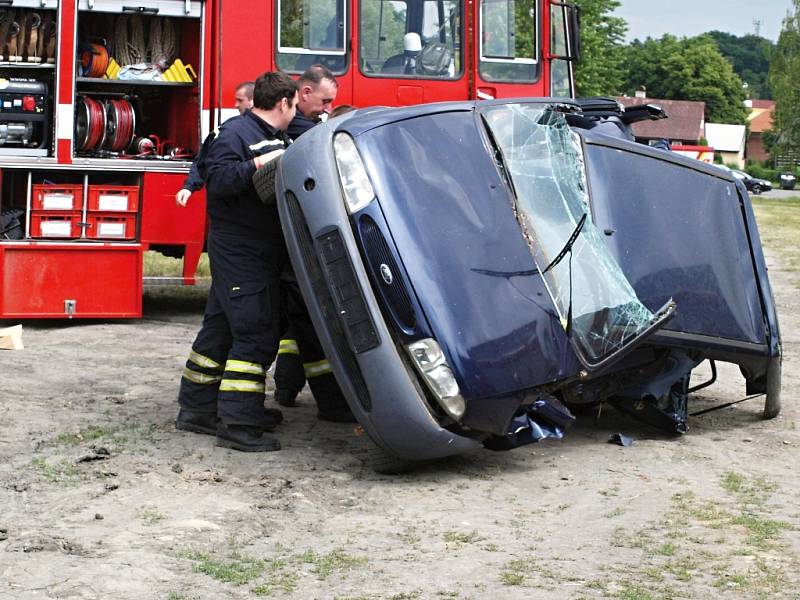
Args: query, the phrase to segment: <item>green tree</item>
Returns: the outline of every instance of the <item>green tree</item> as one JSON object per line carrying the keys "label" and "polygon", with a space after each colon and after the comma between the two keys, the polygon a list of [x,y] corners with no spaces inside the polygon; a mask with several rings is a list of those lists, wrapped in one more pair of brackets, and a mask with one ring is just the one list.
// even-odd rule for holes
{"label": "green tree", "polygon": [[800,78],[800,0],[793,0],[794,13],[786,16],[776,48],[772,56],[770,71],[770,82],[776,104],[773,116],[774,133],[773,155],[787,153],[800,154],[800,86],[798,82]]}
{"label": "green tree", "polygon": [[681,100],[702,101],[706,103],[706,121],[717,123],[744,124],[747,114],[744,104],[745,94],[742,81],[734,72],[730,62],[721,55],[715,42],[708,36],[679,39],[669,34],[659,39],[648,38],[643,42],[636,40],[627,48],[626,57],[627,73],[626,90],[630,93],[645,85],[648,97]]}
{"label": "green tree", "polygon": [[748,85],[748,95],[752,98],[771,99],[772,97],[768,74],[770,67],[770,58],[776,44],[771,41],[756,35],[735,36],[729,33],[717,31],[712,31],[707,34],[715,41],[722,55],[730,61],[736,74]]}
{"label": "green tree", "polygon": [[622,18],[613,16],[614,10],[620,6],[619,0],[574,0],[581,7],[581,59],[577,64],[575,72],[577,95],[582,96],[615,95],[621,93],[625,72],[623,67],[624,51],[624,39],[628,23]]}

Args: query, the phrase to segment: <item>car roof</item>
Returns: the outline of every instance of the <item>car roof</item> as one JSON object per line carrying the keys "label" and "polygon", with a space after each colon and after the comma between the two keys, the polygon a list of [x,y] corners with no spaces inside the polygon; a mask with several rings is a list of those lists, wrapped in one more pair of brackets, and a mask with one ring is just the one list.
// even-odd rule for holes
{"label": "car roof", "polygon": [[355,111],[337,118],[336,131],[345,130],[353,136],[357,136],[372,129],[408,119],[450,112],[470,112],[480,108],[496,105],[517,104],[521,103],[547,105],[569,105],[579,109],[579,105],[570,99],[558,98],[536,98],[524,97],[493,100],[459,101],[441,102],[393,108],[389,107],[374,107]]}

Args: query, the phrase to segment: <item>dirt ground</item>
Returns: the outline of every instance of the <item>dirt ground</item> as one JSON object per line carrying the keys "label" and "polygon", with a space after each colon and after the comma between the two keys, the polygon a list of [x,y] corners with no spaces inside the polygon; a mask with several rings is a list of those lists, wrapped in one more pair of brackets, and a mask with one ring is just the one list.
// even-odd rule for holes
{"label": "dirt ground", "polygon": [[[599,415],[583,415],[564,438],[501,453],[484,451],[435,463],[407,475],[379,475],[369,467],[372,443],[353,426],[318,423],[307,392],[277,432],[284,449],[278,453],[248,455],[214,447],[214,438],[174,430],[176,388],[189,346],[201,320],[202,302],[197,298],[178,302],[150,298],[140,322],[25,322],[25,350],[0,353],[0,598],[164,599],[265,597],[299,599],[518,598],[800,598],[800,445],[798,395],[800,347],[800,302],[790,274],[770,252],[771,276],[776,293],[784,343],[783,412],[775,421],[761,421],[762,398],[690,419],[691,432],[679,438],[668,437],[607,409]],[[743,380],[735,368],[721,368],[719,382],[692,398],[691,411],[745,397]],[[628,449],[606,442],[617,431],[636,438]]]}

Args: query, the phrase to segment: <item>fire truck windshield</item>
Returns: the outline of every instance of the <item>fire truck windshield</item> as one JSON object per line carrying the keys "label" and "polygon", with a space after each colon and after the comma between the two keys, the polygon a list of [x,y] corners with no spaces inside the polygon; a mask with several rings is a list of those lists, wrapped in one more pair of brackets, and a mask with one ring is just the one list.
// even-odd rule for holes
{"label": "fire truck windshield", "polygon": [[399,77],[405,76],[450,79],[458,78],[461,74],[463,61],[462,50],[462,2],[458,0],[361,0],[359,6],[359,34],[360,68],[365,75]]}

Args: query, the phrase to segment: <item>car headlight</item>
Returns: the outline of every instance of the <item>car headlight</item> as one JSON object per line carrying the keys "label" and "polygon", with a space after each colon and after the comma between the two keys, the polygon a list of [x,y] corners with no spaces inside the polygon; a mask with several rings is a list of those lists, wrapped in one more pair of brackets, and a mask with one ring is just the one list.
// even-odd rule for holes
{"label": "car headlight", "polygon": [[453,374],[439,345],[434,339],[428,338],[407,344],[406,348],[416,368],[423,378],[438,402],[448,415],[459,420],[463,416],[466,407],[458,386]]}
{"label": "car headlight", "polygon": [[334,153],[341,183],[349,213],[352,214],[368,205],[375,197],[374,191],[372,187],[364,165],[353,139],[349,134],[338,132],[333,139]]}

